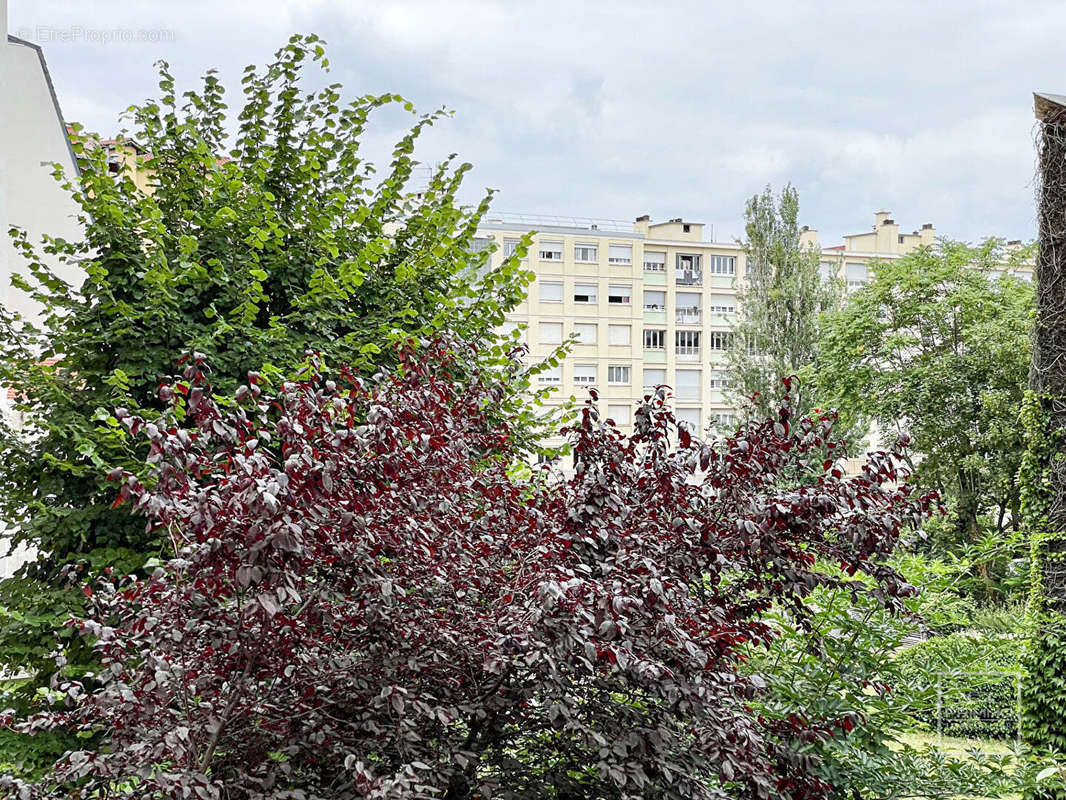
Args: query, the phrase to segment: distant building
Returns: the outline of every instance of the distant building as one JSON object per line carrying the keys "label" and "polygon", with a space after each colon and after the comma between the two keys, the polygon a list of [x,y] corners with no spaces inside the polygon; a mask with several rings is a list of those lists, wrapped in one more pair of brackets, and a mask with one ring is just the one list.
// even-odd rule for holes
{"label": "distant building", "polygon": [[[676,418],[701,431],[714,421],[728,427],[739,414],[727,397],[731,381],[726,358],[738,313],[742,313],[737,297],[745,277],[745,253],[740,244],[704,241],[704,224],[676,219],[656,223],[644,215],[633,222],[523,215],[492,216],[491,211],[479,228],[479,247],[497,244],[494,265],[513,252],[525,231],[537,230],[525,264],[536,275],[526,300],[507,317],[509,330],[523,325],[531,362],[541,361],[573,333],[579,340],[564,363],[539,375],[540,386],[556,389],[549,404],[573,397],[583,400],[592,386],[599,390],[599,411],[626,431],[631,430],[633,410],[648,389],[662,383],[672,386]],[[902,233],[888,212],[877,212],[871,232],[845,236],[843,245],[820,248],[816,230],[803,229],[802,247],[819,249],[823,276],[840,278],[851,292],[868,282],[871,262],[897,259],[936,240],[931,223],[912,233]],[[1031,265],[1014,270],[1017,277],[1032,280]]]}

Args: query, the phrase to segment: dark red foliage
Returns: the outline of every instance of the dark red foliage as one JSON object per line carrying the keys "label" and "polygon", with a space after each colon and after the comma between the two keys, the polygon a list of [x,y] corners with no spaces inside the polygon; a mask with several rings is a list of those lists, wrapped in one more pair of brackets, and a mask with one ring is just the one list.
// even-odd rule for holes
{"label": "dark red foliage", "polygon": [[161,388],[176,410],[159,421],[126,420],[134,434],[149,438],[157,477],[149,488],[122,474],[122,495],[173,541],[177,555],[148,579],[97,587],[95,620],[79,623],[98,637],[102,687],[86,694],[77,684],[63,686],[69,707],[29,722],[31,730],[60,725],[105,732],[105,749],[67,754],[39,786],[6,785],[31,797],[286,798],[813,798],[829,796],[796,743],[851,727],[858,721],[806,719],[802,708],[788,721],[761,721],[747,704],[764,686],[758,676],[742,676],[740,650],[773,636],[760,617],[771,605],[789,607],[802,625],[804,598],[815,586],[836,580],[818,570],[826,562],[867,578],[855,591],[872,591],[888,606],[911,590],[884,561],[905,528],[928,512],[929,498],[912,499],[894,454],[875,455],[863,475],[848,480],[822,458],[832,419],[791,421],[788,409],[725,440],[706,444],[676,429],[661,389],[638,410],[634,436],[626,438],[587,407],[571,432],[577,468],[566,476],[545,468],[523,478],[507,429],[488,422],[508,375],[452,379],[449,346],[439,343],[407,350],[399,372],[369,382],[346,372],[335,384],[314,372],[269,397],[254,374],[229,406],[213,401],[196,358],[186,364],[184,381]]}

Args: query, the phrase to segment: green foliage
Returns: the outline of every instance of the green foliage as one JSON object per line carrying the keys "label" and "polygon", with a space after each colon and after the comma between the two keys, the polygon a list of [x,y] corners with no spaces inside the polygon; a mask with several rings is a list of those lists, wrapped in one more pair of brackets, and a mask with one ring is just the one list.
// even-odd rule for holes
{"label": "green foliage", "polygon": [[[1066,535],[1050,528],[1049,515],[1055,496],[1052,471],[1062,469],[1061,434],[1051,430],[1046,409],[1057,399],[1031,391],[1026,395],[1021,417],[1024,427],[1027,448],[1020,468],[1021,504],[1024,531],[1029,539],[1031,554],[1029,612],[1034,624],[1022,658],[1025,677],[1022,686],[1022,730],[1026,744],[1038,751],[1066,751],[1066,659],[1066,619],[1057,606],[1053,588],[1049,593],[1049,579],[1063,571],[1063,547]],[[1048,799],[1066,798],[1066,783],[1060,788],[1042,787],[1032,795]]]}
{"label": "green foliage", "polygon": [[[909,668],[895,656],[915,627],[913,618],[892,615],[865,600],[856,607],[847,588],[817,590],[806,604],[812,615],[802,626],[782,612],[771,619],[779,636],[765,651],[753,650],[750,668],[766,680],[768,693],[756,700],[761,714],[785,721],[792,715],[823,717],[837,722],[824,736],[797,748],[816,753],[820,761],[819,776],[833,785],[839,798],[870,798],[992,796],[1014,784],[1006,758],[957,758],[930,747],[916,748],[908,742],[919,716],[935,712],[937,699],[936,680],[920,673],[920,663]],[[924,613],[928,603],[924,597],[911,600],[911,610]]]}
{"label": "green foliage", "polygon": [[935,637],[902,650],[897,657],[901,679],[908,685],[937,693],[937,707],[921,709],[916,715],[930,730],[957,737],[1014,740],[1018,734],[1018,684],[1023,638],[1016,634],[987,636],[970,631],[963,631],[946,636]]}
{"label": "green foliage", "polygon": [[819,342],[818,387],[847,420],[867,426],[875,423],[886,438],[908,433],[913,440],[918,481],[945,495],[953,526],[949,545],[977,542],[982,538],[980,516],[990,514],[1000,539],[1018,523],[1020,508],[1018,472],[1024,450],[1024,431],[1019,416],[1028,370],[1033,289],[1028,283],[992,272],[1027,255],[1026,249],[1007,257],[998,241],[992,239],[975,248],[949,241],[915,251],[897,260],[876,263],[870,284],[851,296],[846,306],[826,316]]}
{"label": "green foliage", "polygon": [[[327,365],[348,363],[368,374],[393,365],[393,342],[445,332],[476,345],[480,367],[499,365],[518,340],[498,340],[493,332],[523,296],[531,276],[519,266],[529,237],[514,256],[490,270],[491,248],[477,247],[473,237],[492,195],[475,207],[460,207],[455,199],[470,164],[442,163],[419,194],[408,190],[416,138],[444,112],[418,116],[381,176],[358,153],[371,112],[384,106],[413,107],[398,95],[362,96],[346,104],[336,83],[309,92],[300,87],[305,67],[327,67],[322,43],[314,36],[294,36],[265,69],[246,68],[242,79],[243,105],[231,116],[215,71],[206,73],[200,89],[179,94],[166,62],[159,65],[160,98],[129,108],[135,139],[147,152],[153,191],[139,192],[128,174],[111,175],[104,151],[78,129],[74,144],[82,173],[64,183],[80,206],[85,238],[77,243],[48,237],[40,247],[12,231],[31,277],[16,281],[43,309],[39,324],[6,313],[0,320],[0,383],[18,388],[17,408],[31,434],[0,430],[0,512],[15,543],[27,543],[43,554],[17,577],[0,584],[0,661],[10,673],[32,676],[13,697],[24,710],[56,668],[55,632],[80,604],[80,597],[64,588],[63,567],[77,560],[92,574],[109,567],[127,573],[170,547],[122,508],[111,508],[115,492],[105,476],[117,467],[143,476],[147,449],[132,442],[110,411],[120,406],[150,418],[161,408],[156,389],[184,351],[200,351],[212,365],[212,387],[223,396],[252,370],[274,383],[292,373],[310,349],[321,352]],[[536,368],[509,384],[514,393],[493,410],[514,420],[517,432],[534,441],[537,422],[523,399]],[[86,276],[82,286],[67,285],[48,270],[44,257],[79,266]],[[87,655],[73,642],[64,672],[78,674],[88,667]]]}
{"label": "green foliage", "polygon": [[[746,258],[745,285],[737,294],[743,313],[734,330],[733,345],[728,355],[734,398],[740,406],[745,406],[751,397],[758,394],[761,404],[774,408],[786,392],[781,379],[806,373],[815,358],[817,346],[817,322],[819,314],[837,305],[839,293],[819,275],[819,252],[816,248],[804,249],[800,246],[800,230],[797,222],[799,206],[798,192],[787,183],[777,199],[768,185],[762,195],[753,196],[746,205]],[[812,388],[805,380],[794,393],[797,411],[804,416],[813,409]]]}

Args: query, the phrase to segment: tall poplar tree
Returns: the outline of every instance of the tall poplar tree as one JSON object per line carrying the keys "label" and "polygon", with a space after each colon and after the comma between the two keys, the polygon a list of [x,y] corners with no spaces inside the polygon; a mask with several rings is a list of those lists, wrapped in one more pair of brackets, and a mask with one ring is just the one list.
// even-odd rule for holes
{"label": "tall poplar tree", "polygon": [[[835,306],[840,296],[831,283],[819,275],[820,254],[817,248],[804,248],[801,244],[801,230],[798,225],[799,199],[797,189],[787,183],[779,195],[775,196],[770,186],[747,202],[745,210],[746,234],[745,240],[746,262],[743,287],[738,294],[740,313],[728,358],[734,399],[743,408],[753,396],[758,395],[760,403],[772,407],[787,393],[781,379],[807,372],[817,353],[817,315]],[[803,383],[794,394],[797,413],[806,414],[813,406],[811,387]]]}

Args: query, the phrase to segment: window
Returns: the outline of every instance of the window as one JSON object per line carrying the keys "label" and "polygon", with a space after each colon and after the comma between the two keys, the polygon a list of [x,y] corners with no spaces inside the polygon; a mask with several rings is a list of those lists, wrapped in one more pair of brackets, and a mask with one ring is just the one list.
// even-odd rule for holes
{"label": "window", "polygon": [[621,385],[628,385],[630,382],[630,375],[631,367],[628,365],[608,365],[608,384]]}
{"label": "window", "polygon": [[609,338],[609,344],[614,345],[629,346],[631,343],[631,326],[627,325],[618,325],[612,324],[608,326]]}
{"label": "window", "polygon": [[735,314],[735,299],[732,295],[718,294],[712,294],[710,297],[711,308],[710,310],[712,314]]}
{"label": "window", "polygon": [[561,344],[562,340],[562,323],[548,322],[539,322],[539,344]]}
{"label": "window", "polygon": [[614,304],[629,305],[631,302],[631,286],[620,284],[609,284],[608,304]]}
{"label": "window", "polygon": [[539,259],[547,261],[561,261],[563,258],[563,243],[560,241],[541,241],[539,248]]}
{"label": "window", "polygon": [[471,247],[471,251],[475,253],[480,253],[491,249],[496,241],[490,237],[476,237],[472,240]]}
{"label": "window", "polygon": [[539,286],[539,298],[541,302],[562,302],[563,298],[563,286],[562,282],[541,282]]}
{"label": "window", "polygon": [[632,263],[632,245],[625,245],[609,244],[608,259],[610,264],[628,265]]}
{"label": "window", "polygon": [[598,260],[597,244],[579,243],[575,245],[574,256],[576,262],[589,263],[596,263]]}
{"label": "window", "polygon": [[625,404],[620,404],[616,405],[608,405],[607,412],[607,417],[613,420],[616,425],[621,426],[629,425],[631,422],[631,410],[629,405]]}
{"label": "window", "polygon": [[730,388],[732,384],[729,372],[718,370],[711,370],[709,385],[712,390],[720,390]]}
{"label": "window", "polygon": [[679,408],[675,410],[675,418],[679,425],[684,425],[692,433],[698,433],[701,431],[700,418],[701,414],[699,408]]}
{"label": "window", "polygon": [[697,286],[702,284],[701,256],[697,254],[677,254],[676,259],[676,283],[680,285],[690,285]]}
{"label": "window", "polygon": [[509,257],[516,254],[520,241],[519,239],[505,238],[504,241],[504,256]]}
{"label": "window", "polygon": [[675,299],[676,303],[675,315],[677,324],[700,324],[701,320],[701,308],[702,298],[699,293],[685,292],[678,292]]}
{"label": "window", "polygon": [[691,230],[691,225],[687,223],[683,223],[682,228],[683,232],[688,234]]}
{"label": "window", "polygon": [[585,303],[594,304],[598,302],[597,285],[594,283],[575,283],[574,290],[574,303]]}
{"label": "window", "polygon": [[597,340],[597,333],[598,325],[594,323],[576,323],[573,328],[574,332],[577,336],[577,340],[579,344],[596,344]]}
{"label": "window", "polygon": [[540,373],[538,377],[541,384],[556,385],[561,384],[561,366],[555,366],[547,369]]}
{"label": "window", "polygon": [[735,266],[736,258],[733,256],[725,256],[715,255],[710,257],[710,270],[712,275],[726,275],[730,276],[735,275]]}
{"label": "window", "polygon": [[575,385],[593,385],[596,383],[597,371],[596,365],[592,364],[575,364],[574,369],[573,381]]}
{"label": "window", "polygon": [[679,369],[676,372],[676,385],[675,390],[677,401],[699,401],[701,398],[701,370]]}
{"label": "window", "polygon": [[708,335],[709,346],[711,350],[720,351],[726,351],[731,348],[733,335],[731,332],[727,332],[711,331]]}
{"label": "window", "polygon": [[835,271],[832,262],[820,262],[818,268],[818,272],[820,279],[824,282],[828,282],[833,279]]}
{"label": "window", "polygon": [[846,275],[847,287],[850,289],[857,289],[862,287],[868,280],[868,269],[866,264],[862,263],[846,263]]}
{"label": "window", "polygon": [[665,346],[665,330],[647,329],[643,331],[643,346],[645,350],[663,350]]}
{"label": "window", "polygon": [[643,383],[645,389],[653,389],[658,386],[666,384],[666,373],[665,369],[659,368],[644,368],[643,373]]}
{"label": "window", "polygon": [[644,295],[643,305],[645,311],[665,311],[666,295],[665,291],[659,290],[644,290],[643,297]]}
{"label": "window", "polygon": [[665,272],[666,252],[645,251],[643,258],[643,267],[645,271],[656,272]]}
{"label": "window", "polygon": [[700,331],[696,330],[680,330],[675,332],[675,351],[678,356],[698,356],[700,352]]}

